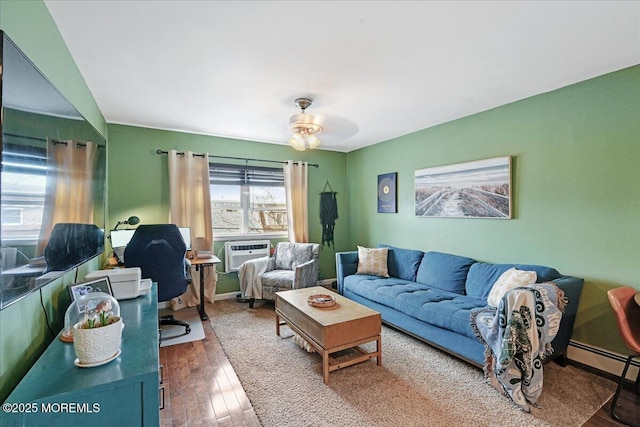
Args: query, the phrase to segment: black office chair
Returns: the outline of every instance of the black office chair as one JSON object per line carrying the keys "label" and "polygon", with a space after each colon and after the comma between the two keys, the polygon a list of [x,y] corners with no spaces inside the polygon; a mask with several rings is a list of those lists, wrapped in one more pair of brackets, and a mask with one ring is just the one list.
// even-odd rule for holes
{"label": "black office chair", "polygon": [[[141,267],[142,278],[148,278],[157,283],[158,291],[158,302],[164,302],[181,295],[185,292],[190,281],[186,258],[186,245],[179,231],[178,227],[174,224],[160,224],[156,225],[139,225],[125,250],[125,267]],[[190,325],[186,322],[176,319],[171,315],[159,317],[160,325],[176,325],[185,327],[185,334],[189,334],[191,330]]]}
{"label": "black office chair", "polygon": [[44,256],[46,263],[46,269],[45,273],[52,271],[65,271],[103,252],[104,250],[104,232],[93,224],[69,223],[57,223],[53,228],[47,245],[44,251]]}

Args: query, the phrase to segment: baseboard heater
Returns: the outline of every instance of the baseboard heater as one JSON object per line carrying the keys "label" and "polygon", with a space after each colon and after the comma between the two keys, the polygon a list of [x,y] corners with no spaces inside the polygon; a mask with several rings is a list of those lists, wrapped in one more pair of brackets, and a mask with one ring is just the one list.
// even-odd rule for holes
{"label": "baseboard heater", "polygon": [[225,242],[225,272],[233,272],[238,271],[239,267],[246,261],[257,258],[269,256],[270,250],[270,240],[257,240],[255,241],[231,241]]}
{"label": "baseboard heater", "polygon": [[[576,341],[571,340],[568,349],[568,355],[569,359],[579,363],[590,367],[619,377],[621,375],[622,369],[626,360],[626,355],[621,355],[611,351]],[[631,368],[627,374],[627,379],[634,381],[637,376],[637,369],[640,369],[640,362],[634,360],[631,364]]]}

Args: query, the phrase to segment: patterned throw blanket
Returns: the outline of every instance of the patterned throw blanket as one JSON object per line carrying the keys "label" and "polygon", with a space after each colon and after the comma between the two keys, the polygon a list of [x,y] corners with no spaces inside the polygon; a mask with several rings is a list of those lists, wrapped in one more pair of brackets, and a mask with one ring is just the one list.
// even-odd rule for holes
{"label": "patterned throw blanket", "polygon": [[537,401],[542,391],[543,381],[543,360],[553,352],[551,343],[557,333],[566,302],[563,293],[552,281],[514,289],[506,293],[497,308],[488,307],[474,312],[471,317],[472,325],[481,342],[485,344],[485,363],[484,370],[487,382],[510,399],[523,411],[530,412],[530,405],[538,408]]}

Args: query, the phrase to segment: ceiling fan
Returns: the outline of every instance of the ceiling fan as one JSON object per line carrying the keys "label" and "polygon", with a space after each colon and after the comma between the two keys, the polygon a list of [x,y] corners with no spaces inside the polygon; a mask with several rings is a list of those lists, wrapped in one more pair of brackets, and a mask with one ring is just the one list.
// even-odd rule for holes
{"label": "ceiling fan", "polygon": [[289,144],[295,149],[301,151],[308,149],[314,149],[318,147],[321,142],[315,134],[321,132],[322,128],[319,124],[318,120],[315,116],[305,113],[306,109],[313,103],[312,99],[302,97],[295,100],[295,105],[301,109],[301,113],[291,116],[289,123],[290,127],[294,132],[289,140]]}

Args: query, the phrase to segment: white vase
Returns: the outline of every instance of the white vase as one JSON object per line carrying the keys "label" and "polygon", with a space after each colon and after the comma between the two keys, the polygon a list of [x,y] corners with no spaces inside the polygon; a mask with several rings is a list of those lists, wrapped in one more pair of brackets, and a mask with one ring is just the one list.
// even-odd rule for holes
{"label": "white vase", "polygon": [[115,317],[118,320],[108,325],[96,328],[86,329],[81,328],[82,322],[76,323],[73,327],[73,345],[80,364],[85,365],[90,365],[99,363],[113,357],[120,349],[122,332],[124,325],[121,318]]}

